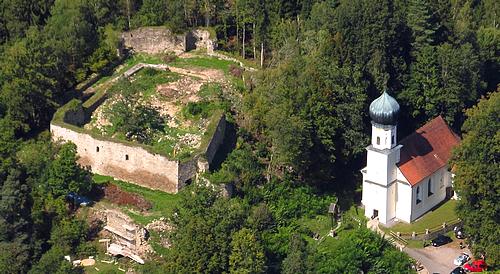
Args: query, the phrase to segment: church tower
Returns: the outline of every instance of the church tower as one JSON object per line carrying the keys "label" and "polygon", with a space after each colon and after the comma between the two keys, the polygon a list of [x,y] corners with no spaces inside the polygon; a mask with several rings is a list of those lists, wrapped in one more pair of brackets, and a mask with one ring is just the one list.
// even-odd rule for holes
{"label": "church tower", "polygon": [[396,216],[397,187],[396,180],[398,170],[396,165],[400,159],[400,150],[402,146],[397,144],[397,122],[400,109],[399,105],[396,100],[384,91],[382,95],[373,101],[370,105],[369,110],[369,114],[372,121],[372,129],[371,144],[366,148],[367,152],[367,166],[362,170],[363,178],[363,187],[362,202],[365,208],[365,215],[370,218],[379,218],[380,222],[385,224]]}

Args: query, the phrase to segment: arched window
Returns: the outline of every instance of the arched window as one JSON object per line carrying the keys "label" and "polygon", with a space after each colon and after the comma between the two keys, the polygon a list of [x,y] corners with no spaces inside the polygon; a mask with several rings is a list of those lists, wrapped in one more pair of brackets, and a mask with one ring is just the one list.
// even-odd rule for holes
{"label": "arched window", "polygon": [[125,156],[125,160],[129,160],[129,155],[127,153]]}
{"label": "arched window", "polygon": [[378,146],[379,144],[380,146],[380,137],[377,136],[376,142]]}
{"label": "arched window", "polygon": [[427,188],[428,186],[428,197],[432,195],[433,195],[432,188],[432,182],[430,178],[429,177]]}
{"label": "arched window", "polygon": [[395,137],[396,136],[392,135],[391,140],[391,145],[394,145],[395,143]]}
{"label": "arched window", "polygon": [[97,145],[96,150],[96,152],[99,152],[99,147]]}
{"label": "arched window", "polygon": [[422,200],[421,195],[420,186],[417,186],[416,193],[416,204],[419,204]]}

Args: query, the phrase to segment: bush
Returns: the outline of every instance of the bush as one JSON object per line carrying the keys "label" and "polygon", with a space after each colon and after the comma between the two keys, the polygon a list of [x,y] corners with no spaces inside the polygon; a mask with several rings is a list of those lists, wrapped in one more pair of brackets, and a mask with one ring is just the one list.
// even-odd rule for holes
{"label": "bush", "polygon": [[302,185],[287,181],[281,181],[275,180],[265,185],[263,195],[264,195],[264,199],[272,213],[278,223],[285,224],[289,223],[304,216],[309,217],[314,215],[326,213],[329,203],[333,198],[323,197],[316,194],[311,186],[306,185]]}
{"label": "bush", "polygon": [[168,53],[163,56],[162,57],[162,61],[166,63],[172,63],[177,60],[177,55],[176,55],[173,53]]}
{"label": "bush", "polygon": [[154,76],[160,73],[162,73],[158,70],[153,68],[147,67],[142,69],[142,73],[147,76]]}
{"label": "bush", "polygon": [[203,118],[207,118],[209,115],[212,108],[212,106],[209,102],[205,101],[201,101],[199,102],[189,102],[184,108],[183,113],[186,118],[192,118],[197,116],[201,116]]}
{"label": "bush", "polygon": [[231,75],[237,78],[242,78],[242,77],[244,70],[242,67],[231,64],[229,67],[229,71]]}
{"label": "bush", "polygon": [[97,247],[91,242],[82,242],[77,248],[77,254],[79,257],[83,257],[94,256],[97,252]]}

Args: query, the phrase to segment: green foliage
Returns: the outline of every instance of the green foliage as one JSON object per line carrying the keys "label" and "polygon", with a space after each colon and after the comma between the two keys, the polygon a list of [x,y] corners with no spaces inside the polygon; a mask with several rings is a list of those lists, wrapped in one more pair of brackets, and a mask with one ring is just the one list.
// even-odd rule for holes
{"label": "green foliage", "polygon": [[236,199],[230,199],[218,198],[217,194],[211,187],[201,186],[195,184],[188,187],[180,193],[181,199],[176,216],[173,220],[176,227],[172,240],[173,246],[167,260],[171,272],[203,272],[220,273],[229,271],[229,257],[231,253],[231,241],[233,233],[239,230],[242,223],[246,211],[244,205]]}
{"label": "green foliage", "polygon": [[40,0],[30,1],[27,3],[23,0],[18,0],[14,1],[2,1],[0,4],[0,9],[2,12],[2,20],[0,20],[0,45],[8,40],[12,40],[23,37],[30,25],[43,26],[47,18],[50,14],[50,8],[53,4],[54,0]]}
{"label": "green foliage", "polygon": [[363,120],[366,101],[365,89],[366,85],[362,78],[362,74],[357,67],[342,66],[335,62],[330,62],[327,44],[321,44],[316,52],[311,52],[310,55],[292,57],[286,62],[273,69],[268,70],[260,76],[259,83],[253,93],[248,94],[244,99],[245,124],[250,131],[257,135],[262,135],[270,145],[270,151],[272,155],[272,164],[280,168],[286,168],[300,175],[307,174],[307,179],[315,182],[328,181],[337,175],[332,165],[343,166],[362,152],[366,137],[364,130]]}
{"label": "green foliage", "polygon": [[52,243],[52,248],[59,247],[66,252],[73,254],[77,249],[77,247],[86,240],[87,230],[88,230],[86,221],[73,218],[65,218],[56,224],[53,228],[51,232],[51,237],[49,243]]}
{"label": "green foliage", "polygon": [[358,228],[347,234],[347,236],[339,239],[335,249],[332,249],[328,252],[317,254],[315,273],[388,273],[411,273],[409,257],[405,254],[397,251],[386,241],[378,235],[371,231],[365,228]]}
{"label": "green foliage", "polygon": [[479,46],[479,52],[480,56],[484,63],[483,70],[484,68],[484,79],[487,84],[486,90],[494,90],[499,82],[500,84],[500,30],[497,28],[488,27],[486,28],[481,27],[477,32],[477,42]]}
{"label": "green foliage", "polygon": [[416,118],[420,124],[441,114],[447,121],[453,125],[461,124],[462,110],[471,104],[480,92],[481,82],[478,76],[480,75],[480,63],[477,55],[471,44],[465,44],[457,48],[449,44],[444,44],[437,47],[428,46],[423,48],[418,54],[416,58],[416,62],[412,64],[411,78],[408,88],[401,92],[400,97],[403,103],[407,105],[411,111],[411,115]]}
{"label": "green foliage", "polygon": [[144,0],[139,11],[134,15],[132,22],[132,27],[147,26],[160,26],[166,21],[168,8],[166,0]]}
{"label": "green foliage", "polygon": [[50,165],[48,173],[47,186],[47,191],[56,197],[64,196],[71,192],[82,194],[88,193],[92,187],[92,182],[90,179],[90,172],[84,169],[76,162],[77,158],[77,154],[76,145],[72,143],[65,143],[60,148],[55,158]]}
{"label": "green foliage", "polygon": [[490,93],[488,98],[483,98],[477,105],[467,111],[467,118],[462,128],[464,132],[463,139],[461,143],[454,152],[452,163],[455,173],[454,186],[459,198],[457,206],[457,214],[464,222],[466,230],[475,253],[485,254],[488,264],[496,267],[500,264],[498,220],[498,214],[500,207],[498,203],[500,191],[499,187],[500,175],[498,166],[500,151],[500,123],[498,119],[500,112],[500,91]]}
{"label": "green foliage", "polygon": [[226,184],[231,183],[235,186],[237,191],[241,193],[242,191],[248,194],[250,191],[262,181],[262,174],[263,168],[254,154],[248,145],[244,145],[238,148],[237,148],[230,153],[218,171],[210,175],[210,181],[215,184]]}
{"label": "green foliage", "polygon": [[278,224],[285,224],[304,216],[312,216],[326,212],[331,201],[328,197],[322,197],[313,192],[313,187],[296,184],[289,181],[279,181],[275,180],[264,185],[263,193],[263,197]]}
{"label": "green foliage", "polygon": [[383,90],[387,86],[396,88],[400,85],[404,75],[409,56],[408,52],[409,46],[409,32],[408,27],[404,25],[403,2],[360,0],[342,1],[335,11],[334,29],[338,32],[334,47],[338,47],[339,54],[335,57],[342,61],[359,65],[369,76],[377,90]]}
{"label": "green foliage", "polygon": [[[387,86],[399,99],[403,113],[412,117],[399,123],[410,130],[439,114],[458,129],[464,120],[462,109],[469,107],[487,90],[495,90],[499,80],[498,39],[498,1],[386,1],[382,0],[300,1],[263,0],[253,1],[176,0],[146,1],[64,0],[48,1],[0,0],[0,183],[2,194],[0,201],[0,249],[11,252],[0,252],[0,269],[15,273],[26,273],[34,261],[33,273],[70,273],[79,271],[61,258],[67,252],[54,242],[59,237],[68,242],[64,248],[74,249],[84,239],[81,227],[72,221],[63,196],[69,191],[88,191],[87,173],[76,164],[75,148],[51,147],[46,136],[30,143],[25,141],[46,128],[55,109],[74,95],[65,92],[92,73],[103,72],[116,60],[115,49],[119,41],[119,32],[132,26],[154,25],[165,26],[177,33],[203,25],[211,26],[211,35],[223,49],[257,59],[263,45],[265,72],[256,76],[246,71],[243,76],[250,90],[240,89],[245,107],[241,108],[237,97],[232,108],[222,103],[215,109],[204,101],[222,96],[218,87],[206,84],[199,95],[203,102],[189,106],[188,115],[218,120],[223,110],[232,110],[235,118],[251,135],[252,146],[241,145],[209,179],[214,182],[235,184],[240,199],[222,199],[210,190],[196,189],[195,194],[185,193],[177,221],[179,231],[173,238],[175,254],[166,269],[155,264],[145,272],[228,272],[236,268],[259,272],[261,265],[248,263],[242,253],[250,249],[253,256],[264,248],[270,271],[300,272],[331,273],[404,273],[409,272],[407,257],[376,236],[361,230],[350,233],[346,224],[341,238],[325,240],[332,248],[318,251],[291,236],[297,234],[308,240],[312,228],[302,224],[299,219],[311,217],[326,210],[327,201],[303,182],[325,185],[333,181],[336,187],[357,172],[369,126],[366,110],[369,101]],[[489,264],[498,265],[497,181],[498,143],[498,96],[494,94],[468,113],[464,141],[455,154],[456,186],[461,198],[458,210],[471,236],[474,251],[485,253]],[[164,131],[163,122],[155,119],[156,114],[146,109],[133,108],[132,124],[147,123],[146,127],[136,126],[125,130],[138,136],[157,126]],[[176,58],[174,65],[222,69],[228,75],[231,62],[212,58]],[[148,79],[140,89],[149,97],[161,75],[145,70],[138,73]],[[127,60],[123,70],[143,60],[159,63],[162,57],[141,55]],[[200,150],[205,149],[217,123],[211,123],[203,138]],[[145,148],[164,153],[173,147],[171,143],[159,143],[157,147]],[[55,245],[47,251],[49,237]],[[160,202],[165,196],[151,195]],[[184,151],[177,156],[182,157],[192,152]],[[96,100],[105,94],[100,90]]]}
{"label": "green foliage", "polygon": [[171,64],[179,67],[190,67],[194,66],[196,67],[207,68],[218,69],[223,71],[227,74],[229,73],[229,69],[230,65],[234,65],[234,61],[229,61],[216,58],[204,57],[194,57],[190,58],[178,58]]}
{"label": "green foliage", "polygon": [[11,46],[6,49],[0,60],[2,77],[0,80],[1,87],[0,94],[0,105],[3,105],[5,117],[13,122],[13,126],[15,126],[16,133],[25,133],[32,129],[36,129],[47,125],[57,104],[56,102],[62,99],[57,97],[62,95],[61,83],[59,73],[62,73],[61,68],[62,64],[55,55],[55,51],[53,47],[40,41],[44,39],[42,33],[35,29],[30,29],[26,38],[15,41]]}
{"label": "green foliage", "polygon": [[412,46],[414,51],[418,51],[424,46],[429,45],[433,45],[435,40],[435,34],[437,27],[433,24],[437,23],[432,19],[433,13],[432,7],[430,1],[422,0],[411,0],[408,10],[407,18],[408,24],[412,31],[413,37],[413,41]]}
{"label": "green foliage", "polygon": [[229,273],[265,273],[265,261],[264,250],[254,234],[251,229],[243,228],[233,234],[231,244],[231,254],[229,257]]}
{"label": "green foliage", "polygon": [[[29,264],[30,255],[30,236],[29,229],[32,222],[30,214],[30,188],[26,183],[24,176],[19,169],[10,169],[9,174],[1,186],[0,191],[1,196],[0,203],[0,247],[8,247],[9,252],[2,252],[11,257],[0,256],[0,269],[8,269],[13,273],[26,271]],[[7,268],[2,268],[2,266],[6,266],[10,263],[13,263]]]}
{"label": "green foliage", "polygon": [[113,96],[114,100],[107,110],[105,108],[105,114],[113,126],[106,129],[106,134],[111,136],[117,133],[123,135],[129,140],[136,140],[145,144],[150,144],[153,138],[154,134],[162,131],[165,123],[164,119],[155,108],[145,105],[142,101],[142,97],[128,79],[122,79],[109,91],[113,93],[119,92],[119,96]]}
{"label": "green foliage", "polygon": [[291,236],[290,242],[289,249],[287,253],[287,257],[283,260],[282,267],[282,273],[286,274],[301,273],[308,273],[307,257],[308,257],[307,243],[304,239],[303,240],[299,234],[295,234]]}
{"label": "green foliage", "polygon": [[[133,211],[129,211],[129,215],[136,221],[141,224],[145,225],[152,221],[152,220],[157,219],[163,216],[171,216],[173,213],[176,206],[181,198],[179,195],[172,194],[157,190],[153,190],[132,184],[114,180],[108,177],[101,179],[105,182],[111,182],[119,186],[122,190],[133,193],[136,193],[142,196],[153,205],[152,212],[146,216],[142,214],[138,214]],[[97,184],[96,178],[97,179],[102,176],[97,174],[93,177]]]}
{"label": "green foliage", "polygon": [[77,81],[81,81],[88,75],[83,66],[84,61],[91,55],[97,45],[98,39],[96,26],[93,21],[91,11],[83,0],[57,0],[51,10],[51,15],[44,30],[48,39],[48,43],[52,44],[57,51],[56,54],[66,62],[65,67],[67,68],[66,75],[70,78],[75,77]]}
{"label": "green foliage", "polygon": [[80,269],[73,267],[70,262],[69,262],[63,258],[67,255],[59,246],[55,246],[45,253],[40,260],[33,267],[28,273],[31,274],[38,274],[42,273],[46,274],[51,273],[58,274],[62,274],[81,273]]}
{"label": "green foliage", "polygon": [[4,273],[9,274],[26,273],[28,268],[29,260],[29,247],[21,243],[17,242],[10,242],[0,241],[0,247],[3,252],[0,252],[0,268]]}
{"label": "green foliage", "polygon": [[209,83],[207,84],[203,84],[198,92],[198,96],[204,100],[220,100],[222,97],[222,87],[220,83]]}
{"label": "green foliage", "polygon": [[274,222],[273,217],[271,212],[265,203],[260,203],[252,208],[247,218],[246,225],[256,231],[261,231],[261,232],[272,228],[274,224]]}
{"label": "green foliage", "polygon": [[198,117],[207,118],[209,114],[210,108],[209,110],[210,104],[210,103],[206,101],[201,101],[197,102],[188,102],[182,111],[185,118],[192,119],[195,117]]}
{"label": "green foliage", "polygon": [[0,119],[0,180],[3,180],[6,176],[9,168],[13,163],[12,155],[15,151],[18,144],[15,137],[15,129],[16,127],[13,122],[8,119]]}

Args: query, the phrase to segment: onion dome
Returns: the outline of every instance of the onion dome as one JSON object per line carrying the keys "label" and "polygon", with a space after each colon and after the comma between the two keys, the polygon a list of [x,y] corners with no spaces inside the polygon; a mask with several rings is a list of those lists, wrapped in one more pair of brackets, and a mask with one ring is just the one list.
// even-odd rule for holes
{"label": "onion dome", "polygon": [[369,110],[369,114],[373,122],[378,124],[385,125],[396,125],[397,123],[400,107],[397,101],[392,97],[384,91],[382,95],[373,101],[370,105]]}

